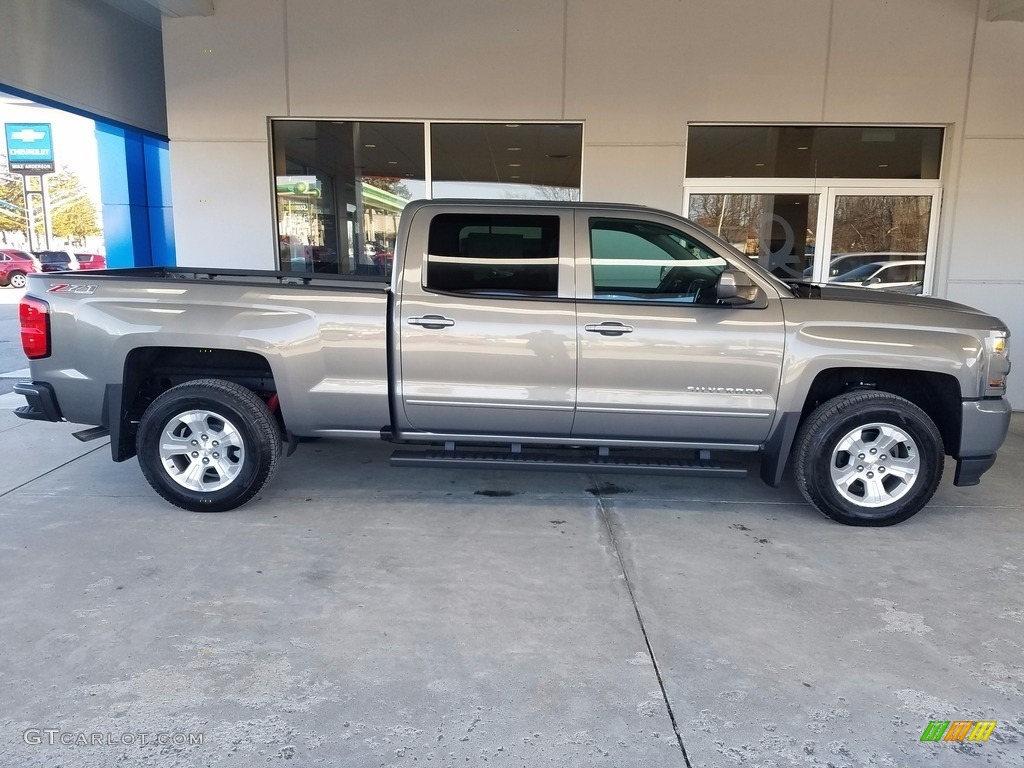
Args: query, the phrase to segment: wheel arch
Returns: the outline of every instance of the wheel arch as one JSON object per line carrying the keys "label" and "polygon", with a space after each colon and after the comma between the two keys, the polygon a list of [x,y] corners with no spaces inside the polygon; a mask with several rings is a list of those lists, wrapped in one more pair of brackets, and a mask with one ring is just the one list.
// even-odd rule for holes
{"label": "wheel arch", "polygon": [[859,367],[836,367],[819,371],[810,384],[799,411],[782,413],[764,449],[760,473],[763,481],[775,488],[779,485],[789,460],[797,430],[802,422],[821,404],[842,393],[860,390],[887,392],[906,399],[923,410],[938,428],[947,455],[960,444],[961,426],[961,391],[959,381],[949,374],[926,371],[901,369],[879,369]]}
{"label": "wheel arch", "polygon": [[103,406],[106,423],[110,425],[112,458],[116,461],[124,461],[133,457],[139,420],[150,403],[173,386],[197,379],[215,378],[233,382],[249,389],[268,402],[283,431],[280,409],[276,405],[277,386],[269,359],[257,353],[230,349],[183,347],[138,347],[130,351],[125,359],[120,383],[107,386]]}

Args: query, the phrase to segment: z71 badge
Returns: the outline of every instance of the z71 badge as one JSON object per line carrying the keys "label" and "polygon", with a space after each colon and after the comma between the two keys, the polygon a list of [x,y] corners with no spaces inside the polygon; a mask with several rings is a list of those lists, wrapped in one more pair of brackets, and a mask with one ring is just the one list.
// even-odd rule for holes
{"label": "z71 badge", "polygon": [[82,295],[90,295],[95,293],[97,289],[97,285],[90,284],[82,285],[60,284],[53,284],[46,291],[52,293],[77,294]]}

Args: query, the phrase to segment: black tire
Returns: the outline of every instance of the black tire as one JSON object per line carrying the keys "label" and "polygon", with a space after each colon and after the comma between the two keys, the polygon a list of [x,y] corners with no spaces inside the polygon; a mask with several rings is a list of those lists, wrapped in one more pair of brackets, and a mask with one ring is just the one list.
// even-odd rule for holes
{"label": "black tire", "polygon": [[27,283],[27,278],[25,273],[18,271],[13,271],[8,276],[8,280],[7,285],[16,289],[21,289],[26,287]]}
{"label": "black tire", "polygon": [[218,379],[202,379],[183,383],[164,392],[151,403],[141,419],[136,444],[140,467],[148,482],[165,500],[184,509],[201,512],[219,512],[234,509],[252,499],[275,473],[281,456],[281,435],[277,422],[264,402],[253,392],[235,383]]}
{"label": "black tire", "polygon": [[944,450],[941,435],[929,416],[908,400],[886,392],[855,391],[831,399],[814,410],[799,427],[794,444],[794,472],[797,484],[805,498],[827,517],[846,525],[880,527],[900,523],[920,511],[934,495],[942,478]]}

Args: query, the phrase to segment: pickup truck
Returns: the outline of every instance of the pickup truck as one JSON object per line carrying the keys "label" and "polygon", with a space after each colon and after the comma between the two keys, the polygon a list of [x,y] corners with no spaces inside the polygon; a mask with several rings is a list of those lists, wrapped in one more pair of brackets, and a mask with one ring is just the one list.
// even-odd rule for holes
{"label": "pickup truck", "polygon": [[377,280],[287,272],[157,268],[31,275],[19,315],[32,379],[15,387],[28,400],[19,417],[90,425],[76,436],[83,440],[109,435],[114,462],[137,456],[145,479],[169,502],[192,511],[230,510],[252,499],[304,437],[381,438],[397,444],[393,465],[736,476],[746,471],[741,454],[759,453],[761,479],[777,488],[788,465],[808,502],[836,522],[876,527],[904,521],[925,506],[940,484],[946,454],[956,461],[954,485],[975,485],[992,465],[1009,427],[1007,327],[995,317],[950,301],[857,288],[782,282],[718,238],[682,217],[634,205],[438,200],[411,202],[402,213],[392,274]]}

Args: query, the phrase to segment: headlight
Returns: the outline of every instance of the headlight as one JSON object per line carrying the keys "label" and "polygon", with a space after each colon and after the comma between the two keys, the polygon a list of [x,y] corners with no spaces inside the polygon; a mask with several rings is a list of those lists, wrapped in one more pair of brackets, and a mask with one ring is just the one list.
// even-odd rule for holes
{"label": "headlight", "polygon": [[1004,395],[1006,390],[1006,379],[1011,367],[1008,357],[1008,331],[991,331],[985,341],[986,362],[984,368],[984,376],[981,389],[985,397],[998,397]]}

